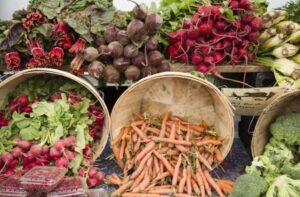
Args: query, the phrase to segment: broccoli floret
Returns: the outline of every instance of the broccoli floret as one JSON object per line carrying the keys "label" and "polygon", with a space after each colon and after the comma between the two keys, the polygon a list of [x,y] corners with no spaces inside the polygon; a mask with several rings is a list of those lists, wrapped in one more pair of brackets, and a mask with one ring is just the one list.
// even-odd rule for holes
{"label": "broccoli floret", "polygon": [[268,183],[261,177],[257,175],[253,174],[246,174],[239,176],[236,180],[232,191],[229,197],[259,197],[265,193],[268,189]]}
{"label": "broccoli floret", "polygon": [[299,197],[300,195],[300,180],[295,180],[290,178],[286,175],[282,175],[278,177],[277,177],[275,181],[271,184],[266,194],[266,197]]}
{"label": "broccoli floret", "polygon": [[279,117],[270,127],[270,131],[274,138],[280,141],[284,141],[286,144],[293,145],[300,145],[300,113],[293,113],[285,115]]}
{"label": "broccoli floret", "polygon": [[289,163],[285,165],[282,170],[283,173],[288,175],[290,177],[294,179],[299,179],[300,181],[300,163],[299,163],[296,165],[294,165],[290,163]]}

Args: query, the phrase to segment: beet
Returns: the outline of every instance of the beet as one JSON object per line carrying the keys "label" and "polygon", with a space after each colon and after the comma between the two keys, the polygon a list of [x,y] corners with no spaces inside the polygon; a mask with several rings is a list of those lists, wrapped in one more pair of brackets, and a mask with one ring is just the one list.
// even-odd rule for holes
{"label": "beet", "polygon": [[128,36],[125,30],[122,30],[118,32],[117,37],[118,38],[116,38],[118,42],[124,46],[128,44],[130,41]]}
{"label": "beet", "polygon": [[141,52],[139,52],[137,56],[131,60],[133,65],[140,67],[145,66],[146,62],[145,58],[145,54]]}
{"label": "beet", "polygon": [[105,78],[108,83],[118,83],[120,78],[120,74],[118,70],[111,65],[107,65],[105,71]]}
{"label": "beet", "polygon": [[149,13],[146,18],[145,23],[146,29],[149,31],[157,31],[161,29],[163,22],[163,20],[161,16],[155,13]]}
{"label": "beet", "polygon": [[99,59],[104,63],[108,62],[112,59],[111,55],[111,51],[108,47],[108,46],[105,45],[101,45],[98,49],[99,55]]}
{"label": "beet", "polygon": [[156,68],[153,66],[145,66],[144,68],[143,66],[142,72],[142,76],[145,77],[155,74],[158,72],[157,68]]}
{"label": "beet", "polygon": [[104,35],[103,35],[106,42],[109,43],[117,40],[117,35],[119,31],[119,29],[112,25],[108,26],[107,26],[104,32]]}
{"label": "beet", "polygon": [[95,40],[95,42],[97,45],[98,46],[105,45],[106,43],[105,39],[101,36],[97,36]]}
{"label": "beet", "polygon": [[137,48],[134,44],[131,44],[127,45],[124,49],[124,56],[127,58],[132,58],[136,57],[139,53],[139,51],[138,46]]}
{"label": "beet", "polygon": [[123,55],[123,51],[124,49],[122,45],[117,41],[112,41],[114,42],[109,43],[108,48],[111,52],[111,56],[114,58],[117,58]]}
{"label": "beet", "polygon": [[158,47],[158,42],[156,38],[154,37],[156,36],[153,36],[151,37],[146,41],[145,45],[148,51],[152,51],[157,49]]}
{"label": "beet", "polygon": [[170,65],[169,61],[165,60],[164,59],[158,67],[158,72],[161,72],[170,71],[171,68]]}
{"label": "beet", "polygon": [[88,72],[90,76],[94,78],[99,79],[103,77],[105,73],[105,65],[99,61],[94,61],[90,63],[88,67]]}
{"label": "beet", "polygon": [[144,20],[146,18],[148,11],[147,6],[144,4],[139,4],[141,5],[136,5],[133,9],[132,11],[133,17],[140,20]]}
{"label": "beet", "polygon": [[114,67],[119,71],[122,72],[127,69],[127,68],[130,64],[130,60],[128,58],[122,57],[118,57],[120,58],[115,58],[113,62]]}
{"label": "beet", "polygon": [[93,47],[89,47],[85,49],[84,48],[83,55],[84,60],[88,61],[89,62],[96,60],[99,56],[99,53],[97,49]]}
{"label": "beet", "polygon": [[134,19],[128,24],[127,29],[127,31],[126,31],[129,38],[134,41],[142,41],[146,35],[146,29],[145,25],[142,21],[135,19]]}
{"label": "beet", "polygon": [[155,66],[161,65],[160,64],[164,58],[163,54],[157,50],[149,52],[147,57],[150,65]]}
{"label": "beet", "polygon": [[131,80],[134,81],[138,80],[141,74],[141,72],[139,68],[136,66],[132,65],[128,67],[125,71],[125,76],[127,80]]}

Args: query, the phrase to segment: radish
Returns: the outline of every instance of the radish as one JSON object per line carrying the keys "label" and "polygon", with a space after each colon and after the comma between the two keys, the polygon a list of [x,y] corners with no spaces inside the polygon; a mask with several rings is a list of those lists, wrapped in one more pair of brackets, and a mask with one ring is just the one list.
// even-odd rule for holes
{"label": "radish", "polygon": [[246,24],[251,22],[253,17],[251,15],[245,14],[242,16],[242,21],[245,25]]}
{"label": "radish", "polygon": [[196,43],[196,41],[195,40],[187,39],[186,41],[186,45],[188,48],[192,48],[195,47]]}
{"label": "radish", "polygon": [[65,152],[65,156],[69,161],[73,159],[74,159],[75,155],[74,152],[72,152],[68,150],[66,151]]}
{"label": "radish", "polygon": [[190,29],[192,26],[192,21],[190,19],[186,18],[183,19],[182,29]]}
{"label": "radish", "polygon": [[213,56],[207,56],[205,57],[204,58],[204,62],[203,60],[204,63],[209,65],[214,63],[214,59]]}
{"label": "radish", "polygon": [[209,69],[208,68],[205,64],[198,64],[197,67],[198,71],[202,72],[203,73],[207,73]]}
{"label": "radish", "polygon": [[251,22],[251,26],[254,31],[258,31],[262,29],[263,23],[262,19],[259,17],[254,17]]}
{"label": "radish", "polygon": [[49,151],[49,146],[45,145],[42,147],[42,153],[40,154],[44,155],[48,155]]}
{"label": "radish", "polygon": [[198,65],[199,64],[203,61],[203,57],[200,55],[194,53],[194,54],[191,55],[191,61],[194,65]]}
{"label": "radish", "polygon": [[28,106],[25,107],[21,109],[23,110],[20,110],[24,113],[31,113],[32,111],[32,107]]}
{"label": "radish", "polygon": [[59,151],[54,147],[50,148],[49,156],[53,159],[56,159],[58,158],[63,154]]}
{"label": "radish", "polygon": [[88,175],[91,179],[92,178],[97,174],[97,172],[96,168],[91,168],[88,173]]}
{"label": "radish", "polygon": [[226,26],[227,26],[226,22],[222,20],[215,22],[214,26],[217,30],[222,31],[224,31]]}
{"label": "radish", "polygon": [[17,101],[13,101],[9,103],[8,108],[10,113],[14,113],[13,112],[18,110],[19,108],[19,103],[15,102]]}
{"label": "radish", "polygon": [[193,40],[197,39],[197,38],[199,35],[199,30],[195,28],[190,28],[187,32],[187,38]]}
{"label": "radish", "polygon": [[11,153],[14,158],[18,158],[22,156],[23,154],[23,152],[21,148],[19,147],[15,147],[12,151],[12,153]]}
{"label": "radish", "polygon": [[57,140],[54,146],[57,151],[61,151],[65,145],[64,140]]}
{"label": "radish", "polygon": [[29,151],[29,153],[30,153],[34,156],[36,157],[40,155],[41,155],[42,151],[42,146],[35,144],[36,145],[32,145]]}
{"label": "radish", "polygon": [[61,93],[60,92],[56,92],[51,95],[50,100],[54,102],[54,101],[62,99]]}
{"label": "radish", "polygon": [[171,44],[174,43],[178,42],[179,41],[185,40],[186,38],[186,34],[185,30],[181,29],[180,29],[175,32],[168,33],[169,40]]}
{"label": "radish", "polygon": [[212,23],[202,23],[204,24],[200,24],[199,27],[199,33],[206,36],[211,35],[213,26]]}
{"label": "radish", "polygon": [[78,172],[78,175],[84,177],[87,171],[87,169],[83,167],[81,167]]}
{"label": "radish", "polygon": [[18,159],[14,159],[6,165],[8,166],[8,167],[12,169],[16,168],[17,167],[19,162]]}
{"label": "radish", "polygon": [[8,122],[9,123],[7,120],[3,119],[2,119],[0,121],[0,127],[8,126]]}
{"label": "radish", "polygon": [[251,2],[248,0],[240,0],[239,4],[239,8],[241,8],[247,10],[250,8]]}
{"label": "radish", "polygon": [[1,158],[3,162],[7,165],[14,159],[13,155],[7,152],[3,152],[1,155]]}
{"label": "radish", "polygon": [[33,161],[33,159],[30,159],[30,158],[26,156],[22,156],[22,162],[23,166],[27,166],[29,163]]}
{"label": "radish", "polygon": [[29,103],[29,101],[27,96],[19,96],[17,99],[17,103],[22,107],[24,107],[28,105]]}
{"label": "radish", "polygon": [[64,139],[64,143],[65,147],[71,147],[75,146],[76,138],[75,136],[70,136]]}
{"label": "radish", "polygon": [[229,4],[229,6],[231,9],[235,9],[239,8],[239,2],[236,0],[231,0]]}
{"label": "radish", "polygon": [[91,153],[92,154],[90,146],[86,146],[86,147],[83,151],[83,155],[88,158],[91,157]]}
{"label": "radish", "polygon": [[260,32],[258,31],[254,32],[250,32],[248,36],[249,41],[256,42],[258,41],[258,36],[259,38]]}
{"label": "radish", "polygon": [[24,150],[29,150],[32,144],[30,141],[22,140],[17,142],[17,146],[23,149]]}
{"label": "radish", "polygon": [[36,159],[36,164],[40,166],[44,166],[48,165],[48,161],[47,157],[43,156],[41,156]]}
{"label": "radish", "polygon": [[59,167],[63,167],[68,168],[69,164],[69,161],[65,158],[62,157],[60,158],[59,159],[55,161],[55,166]]}
{"label": "radish", "polygon": [[93,187],[97,186],[98,182],[99,181],[95,178],[88,178],[87,183],[89,187]]}
{"label": "radish", "polygon": [[225,58],[224,54],[221,52],[215,52],[213,55],[214,61],[216,64],[220,64],[224,62],[224,58]]}
{"label": "radish", "polygon": [[15,173],[13,169],[9,169],[9,167],[3,174],[3,175],[8,176],[14,175]]}
{"label": "radish", "polygon": [[105,177],[105,175],[102,171],[98,171],[96,175],[95,176],[101,184],[101,181],[102,183]]}

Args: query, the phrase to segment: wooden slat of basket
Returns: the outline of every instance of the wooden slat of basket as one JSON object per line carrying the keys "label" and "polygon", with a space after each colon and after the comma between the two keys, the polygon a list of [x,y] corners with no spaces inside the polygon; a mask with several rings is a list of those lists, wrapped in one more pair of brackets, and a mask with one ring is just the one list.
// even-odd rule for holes
{"label": "wooden slat of basket", "polygon": [[[270,69],[267,68],[263,66],[255,65],[221,65],[217,67],[217,68],[220,73],[245,73],[243,72],[251,73],[266,72],[270,72]],[[187,72],[196,71],[196,66],[190,65],[186,65],[180,64],[174,63],[176,64],[171,64],[171,71],[183,72]]]}

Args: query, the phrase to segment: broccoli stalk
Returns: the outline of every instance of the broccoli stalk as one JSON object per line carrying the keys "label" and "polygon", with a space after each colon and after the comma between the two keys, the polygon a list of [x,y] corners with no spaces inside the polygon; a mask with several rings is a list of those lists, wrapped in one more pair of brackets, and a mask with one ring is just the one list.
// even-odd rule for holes
{"label": "broccoli stalk", "polygon": [[277,177],[273,183],[274,184],[271,184],[266,194],[266,197],[296,197],[300,196],[300,180],[295,180],[290,178],[286,175],[282,175],[278,177]]}

